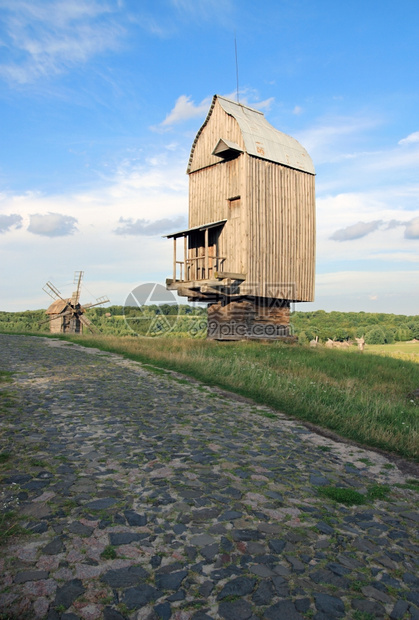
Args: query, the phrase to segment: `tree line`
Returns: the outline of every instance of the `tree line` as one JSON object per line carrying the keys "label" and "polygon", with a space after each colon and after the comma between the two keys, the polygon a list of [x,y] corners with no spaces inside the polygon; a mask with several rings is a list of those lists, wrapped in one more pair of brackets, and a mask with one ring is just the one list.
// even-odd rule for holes
{"label": "tree line", "polygon": [[[291,322],[292,330],[302,344],[318,338],[321,343],[329,339],[339,341],[354,340],[363,336],[367,344],[390,344],[396,341],[406,341],[419,338],[419,316],[400,315],[383,313],[345,312],[316,310],[312,312],[295,312],[291,314]],[[98,307],[87,310],[86,314],[93,324],[101,333],[118,336],[155,335],[162,333],[175,336],[196,337],[206,337],[206,308],[201,306],[164,304],[138,307],[127,307],[115,305],[105,308]],[[17,312],[0,312],[0,332],[19,332],[49,333],[49,326],[44,309],[31,311]]]}
{"label": "tree line", "polygon": [[364,337],[366,344],[391,344],[397,341],[408,341],[414,339],[419,339],[419,316],[415,315],[411,316],[382,313],[350,312],[343,312],[333,311],[328,313],[322,310],[310,312],[294,312],[290,318],[296,334],[302,343],[318,338],[321,343],[329,339],[343,342]]}

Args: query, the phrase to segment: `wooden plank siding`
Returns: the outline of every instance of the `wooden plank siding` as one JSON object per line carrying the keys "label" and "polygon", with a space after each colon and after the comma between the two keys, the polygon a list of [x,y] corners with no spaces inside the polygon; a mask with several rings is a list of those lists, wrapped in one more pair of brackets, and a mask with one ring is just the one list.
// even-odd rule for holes
{"label": "wooden plank siding", "polygon": [[295,285],[295,295],[287,294],[282,298],[303,301],[312,301],[314,297],[315,236],[314,176],[273,163],[247,156],[248,162],[247,187],[247,226],[249,233],[249,242],[247,281],[250,285],[258,283],[258,296],[270,297],[269,288],[276,285],[285,284]]}

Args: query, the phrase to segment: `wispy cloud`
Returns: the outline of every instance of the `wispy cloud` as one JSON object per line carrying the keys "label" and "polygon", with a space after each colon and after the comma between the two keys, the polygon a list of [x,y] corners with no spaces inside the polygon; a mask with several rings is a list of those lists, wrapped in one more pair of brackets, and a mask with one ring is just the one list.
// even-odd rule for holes
{"label": "wispy cloud", "polygon": [[204,116],[208,111],[211,99],[210,97],[204,99],[201,103],[197,104],[191,100],[191,97],[186,95],[181,95],[177,100],[174,107],[158,127],[163,129],[168,128],[175,124],[181,123],[196,117]]}
{"label": "wispy cloud", "polygon": [[168,234],[174,230],[174,229],[184,227],[186,224],[186,217],[180,216],[172,219],[168,218],[159,219],[153,222],[145,219],[121,218],[119,220],[120,225],[114,232],[118,235],[133,235],[152,236],[161,235],[165,233]]}
{"label": "wispy cloud", "polygon": [[398,143],[400,145],[407,145],[417,143],[419,143],[419,131],[418,131],[409,135],[405,138],[401,139]]}
{"label": "wispy cloud", "polygon": [[336,241],[345,241],[350,240],[359,239],[363,237],[376,230],[382,224],[382,220],[377,220],[370,222],[364,222],[360,221],[355,224],[339,230],[335,231],[330,238]]}
{"label": "wispy cloud", "polygon": [[297,132],[295,136],[308,151],[316,164],[328,162],[335,162],[340,159],[351,159],[359,156],[359,153],[352,153],[353,144],[365,139],[365,132],[371,130],[379,125],[381,121],[377,118],[359,115],[352,117],[331,117],[319,119],[311,128],[300,132]]}
{"label": "wispy cloud", "polygon": [[0,234],[8,231],[15,227],[17,229],[22,227],[22,223],[23,219],[20,215],[16,214],[4,215],[0,213]]}
{"label": "wispy cloud", "polygon": [[[187,121],[193,118],[204,117],[208,113],[212,97],[208,96],[198,104],[193,101],[190,96],[185,95],[181,95],[176,101],[175,105],[160,125],[150,128],[156,131],[166,131],[174,125]],[[239,100],[241,104],[261,110],[269,110],[274,101],[273,97],[258,102],[257,92],[251,89],[239,90]],[[237,100],[237,95],[236,91],[223,95],[226,99]]]}
{"label": "wispy cloud", "polygon": [[51,237],[65,236],[74,234],[77,230],[76,226],[77,222],[77,219],[73,217],[56,213],[49,213],[47,214],[34,214],[30,215],[30,222],[27,230],[33,234]]}
{"label": "wispy cloud", "polygon": [[195,0],[171,0],[171,3],[180,15],[198,22],[207,21],[218,22],[225,26],[232,26],[230,22],[233,14],[233,10],[234,6],[232,0],[224,0],[221,4],[219,0],[199,0],[199,3]]}
{"label": "wispy cloud", "polygon": [[[379,271],[371,271],[366,268],[361,271],[357,270],[327,272],[316,275],[316,302],[315,306],[329,311],[339,309],[346,311],[358,311],[361,307],[364,311],[377,312],[391,312],[403,314],[415,314],[419,300],[418,289],[413,285],[419,279],[419,271],[414,269],[402,270],[393,270],[390,275],[387,270]],[[298,309],[304,309],[305,304],[300,304]],[[313,309],[313,305],[306,305],[307,309]]]}
{"label": "wispy cloud", "polygon": [[419,239],[419,216],[412,219],[407,221],[402,221],[393,219],[389,221],[377,220],[366,222],[360,221],[355,224],[336,230],[329,238],[335,241],[347,241],[360,239],[377,230],[380,228],[385,231],[390,231],[396,228],[405,227],[404,238],[409,239]]}
{"label": "wispy cloud", "polygon": [[[245,88],[239,88],[239,102],[242,104],[255,109],[269,111],[275,101],[275,97],[270,97],[264,100],[260,101],[259,92],[255,89],[247,87]],[[226,98],[237,102],[237,91],[232,91],[232,92],[222,95]]]}
{"label": "wispy cloud", "polygon": [[5,17],[2,41],[4,61],[0,65],[0,76],[11,82],[22,84],[33,82],[41,77],[59,74],[73,66],[87,62],[93,56],[104,51],[117,48],[124,31],[122,27],[112,19],[112,14],[117,8],[116,0],[108,0],[104,2],[77,0],[45,0],[41,2],[36,0],[4,0],[2,4]]}

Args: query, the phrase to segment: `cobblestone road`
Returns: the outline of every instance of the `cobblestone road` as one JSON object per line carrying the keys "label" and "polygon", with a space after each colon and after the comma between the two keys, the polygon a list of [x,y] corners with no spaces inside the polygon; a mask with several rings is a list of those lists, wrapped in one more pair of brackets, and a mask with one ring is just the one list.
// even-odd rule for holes
{"label": "cobblestone road", "polygon": [[[10,453],[12,457],[1,465],[1,511],[18,509],[30,534],[10,542],[0,553],[0,618],[83,620],[161,619],[194,620],[298,619],[369,618],[419,619],[418,493],[406,486],[406,476],[383,456],[319,436],[279,413],[274,420],[270,410],[176,376],[154,372],[121,357],[50,339],[0,335],[0,369],[14,372],[14,383],[4,388],[15,392],[12,403],[1,411],[1,454]],[[370,493],[376,483],[390,486],[388,498],[348,507],[323,497],[319,490],[328,485]]]}

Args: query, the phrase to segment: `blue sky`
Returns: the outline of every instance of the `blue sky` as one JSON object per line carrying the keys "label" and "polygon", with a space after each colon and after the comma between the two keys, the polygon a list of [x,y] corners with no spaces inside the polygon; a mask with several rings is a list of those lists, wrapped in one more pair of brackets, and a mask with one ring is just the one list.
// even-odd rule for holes
{"label": "blue sky", "polygon": [[208,111],[212,94],[236,97],[235,35],[238,49],[240,101],[263,111],[270,124],[298,139],[311,155],[316,168],[317,237],[316,302],[295,308],[419,314],[419,3],[414,0],[352,0],[346,3],[325,0],[97,0],[0,0],[0,310],[16,311],[46,307],[50,300],[41,289],[49,279],[66,295],[71,295],[74,270],[85,270],[84,302],[106,294],[114,304],[123,304],[131,289],[144,282],[162,282],[171,275],[172,245],[160,235],[183,227],[187,220],[188,200],[187,162],[192,142]]}

